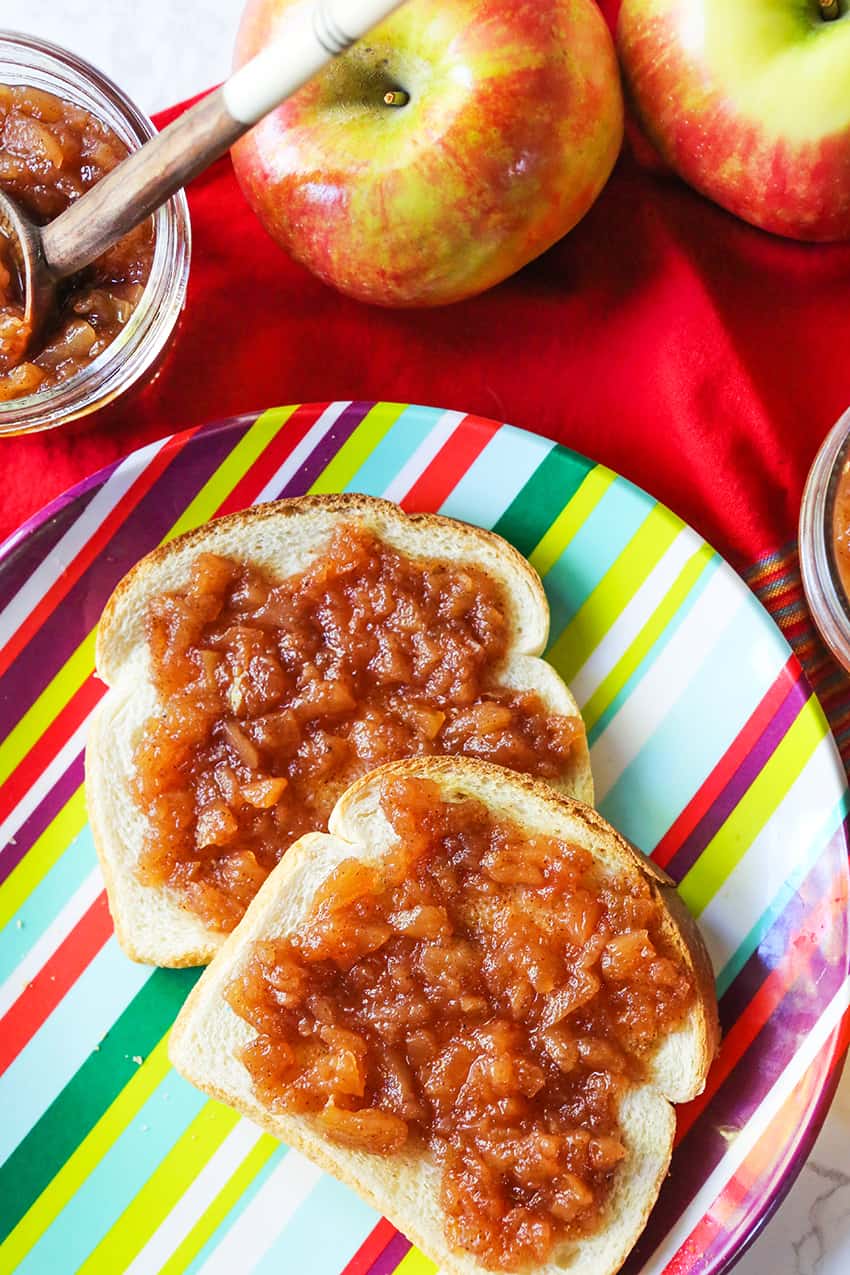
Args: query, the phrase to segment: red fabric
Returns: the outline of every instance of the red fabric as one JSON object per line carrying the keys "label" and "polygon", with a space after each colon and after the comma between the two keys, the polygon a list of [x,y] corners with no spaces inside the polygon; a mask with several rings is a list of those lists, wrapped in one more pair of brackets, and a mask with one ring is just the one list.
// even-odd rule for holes
{"label": "red fabric", "polygon": [[187,312],[162,375],[138,394],[76,429],[1,442],[0,537],[67,486],[148,440],[204,420],[293,401],[382,398],[425,403],[487,415],[541,432],[610,465],[670,505],[740,566],[786,543],[794,535],[802,485],[821,438],[850,401],[850,359],[845,344],[850,294],[850,245],[805,246],[770,237],[731,218],[628,146],[609,184],[585,220],[556,247],[517,276],[479,299],[434,312],[397,312],[368,308],[340,297],[288,260],[264,234],[240,195],[227,159],[217,164],[190,189],[194,249]]}

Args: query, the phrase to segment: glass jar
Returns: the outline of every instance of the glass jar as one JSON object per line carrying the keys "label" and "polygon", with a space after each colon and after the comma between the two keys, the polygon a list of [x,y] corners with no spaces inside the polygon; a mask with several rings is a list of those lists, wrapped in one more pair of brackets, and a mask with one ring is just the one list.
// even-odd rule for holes
{"label": "glass jar", "polygon": [[[171,339],[186,298],[191,246],[189,214],[185,194],[181,191],[154,214],[155,246],[151,272],[140,301],[122,329],[96,359],[66,381],[27,396],[0,403],[0,435],[27,433],[62,426],[102,408],[150,373]],[[42,40],[14,32],[0,31],[0,83],[35,87],[74,103],[107,124],[132,151],[156,134],[153,124],[113,82],[80,57]]]}
{"label": "glass jar", "polygon": [[836,659],[846,670],[850,671],[850,601],[841,580],[836,558],[834,522],[839,481],[846,467],[850,466],[850,408],[828,435],[816,457],[808,477],[802,501],[799,528],[799,553],[803,587],[812,617],[824,641]]}

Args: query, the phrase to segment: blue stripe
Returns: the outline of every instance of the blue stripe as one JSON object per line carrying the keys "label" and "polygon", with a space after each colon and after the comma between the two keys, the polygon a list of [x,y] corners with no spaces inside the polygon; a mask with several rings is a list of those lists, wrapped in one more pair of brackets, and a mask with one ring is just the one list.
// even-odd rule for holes
{"label": "blue stripe", "polygon": [[23,1050],[0,1078],[0,1111],[4,1112],[0,1126],[0,1161],[5,1160],[70,1080],[152,974],[152,968],[131,963],[121,951],[115,938],[111,937]]}
{"label": "blue stripe", "polygon": [[121,1135],[82,1184],[18,1268],[18,1275],[44,1275],[77,1270],[121,1216],[206,1103],[206,1097],[172,1071],[166,1076]]}
{"label": "blue stripe", "polygon": [[[728,590],[728,623],[702,664],[691,669],[689,682],[658,728],[600,802],[600,811],[621,833],[649,854],[707,777],[719,757],[726,752],[787,661],[789,649],[778,631],[765,626],[762,610],[749,607],[744,586]],[[608,727],[617,730],[616,716]]]}
{"label": "blue stripe", "polygon": [[713,558],[707,559],[704,567],[674,615],[628,680],[588,733],[588,742],[591,746],[603,732],[619,709],[633,693],[639,683],[661,656],[668,644],[707,586],[713,575],[720,565],[721,560],[716,554]]}
{"label": "blue stripe", "polygon": [[263,1166],[235,1204],[222,1220],[197,1255],[186,1269],[185,1275],[197,1275],[203,1266],[257,1194],[288,1152],[288,1148],[282,1144]]}
{"label": "blue stripe", "polygon": [[442,417],[443,413],[435,409],[414,406],[406,408],[381,441],[364,462],[344,489],[348,492],[355,491],[380,497]]}
{"label": "blue stripe", "polygon": [[0,981],[4,981],[15,969],[66,905],[72,895],[98,864],[90,830],[87,825],[70,844],[27,898],[13,920],[0,931]]}
{"label": "blue stripe", "polygon": [[775,921],[781,914],[796,891],[838,830],[847,815],[850,804],[850,795],[846,791],[838,803],[829,814],[812,838],[806,849],[799,848],[799,857],[789,875],[780,887],[775,897],[726,963],[718,974],[716,981],[718,996],[723,996],[748,960],[757,949]]}
{"label": "blue stripe", "polygon": [[353,1192],[329,1176],[324,1176],[293,1216],[277,1239],[254,1270],[254,1275],[280,1275],[285,1272],[314,1275],[338,1275],[364,1241],[379,1219],[378,1215]]}
{"label": "blue stripe", "polygon": [[552,441],[541,438],[529,438],[511,426],[503,426],[488,442],[473,465],[461,479],[438,510],[445,516],[455,517],[487,529],[492,528],[556,445]]}
{"label": "blue stripe", "polygon": [[616,478],[543,579],[551,610],[551,631],[550,646],[555,642],[655,508],[645,495],[627,481]]}

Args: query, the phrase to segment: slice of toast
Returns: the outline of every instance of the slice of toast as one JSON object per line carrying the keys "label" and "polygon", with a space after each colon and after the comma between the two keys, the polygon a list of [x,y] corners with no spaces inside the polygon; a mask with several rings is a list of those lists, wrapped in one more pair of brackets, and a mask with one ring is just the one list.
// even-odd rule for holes
{"label": "slice of toast", "polygon": [[[145,815],[133,800],[134,750],[141,729],[159,705],[150,675],[150,656],[144,630],[148,604],[157,595],[186,588],[197,555],[206,551],[256,565],[278,582],[300,573],[321,554],[339,524],[355,520],[406,556],[475,564],[501,583],[507,601],[512,638],[507,664],[497,672],[502,686],[536,690],[549,711],[581,719],[573,697],[552,667],[539,658],[548,639],[549,609],[540,579],[528,562],[500,536],[436,515],[408,515],[392,503],[360,494],[299,497],[257,507],[211,522],[167,543],[144,558],[120,582],[104,610],[97,635],[96,670],[110,688],[92,718],[86,753],[86,790],[90,823],[105,879],[117,938],[128,955],[136,961],[175,967],[206,964],[226,938],[206,925],[170,888],[145,887],[135,875],[146,831]],[[593,801],[593,785],[583,727],[556,788],[587,802]]]}
{"label": "slice of toast", "polygon": [[407,1151],[387,1157],[344,1149],[327,1140],[308,1117],[272,1113],[255,1096],[247,1070],[235,1055],[255,1032],[227,1003],[222,992],[248,960],[254,940],[282,938],[298,927],[310,913],[316,892],[340,862],[353,856],[369,864],[380,860],[396,837],[380,806],[381,776],[392,773],[434,780],[449,800],[468,795],[482,800],[495,817],[509,820],[530,832],[560,838],[588,849],[602,869],[621,881],[641,875],[664,905],[665,937],[681,966],[690,971],[697,995],[684,1023],[666,1036],[647,1063],[645,1084],[627,1091],[618,1110],[625,1153],[599,1230],[590,1237],[562,1244],[536,1275],[614,1275],[644,1228],[671,1160],[675,1123],[672,1103],[690,1100],[701,1092],[720,1037],[711,965],[697,928],[668,877],[632,847],[591,808],[553,792],[546,784],[481,762],[452,758],[425,758],[390,764],[356,782],[339,800],[331,816],[329,834],[312,834],[297,841],[269,878],[240,923],[190,995],[171,1033],[169,1052],[174,1066],[192,1083],[216,1099],[230,1105],[352,1187],[399,1228],[448,1275],[482,1275],[485,1268],[471,1256],[454,1251],[446,1241],[439,1199],[439,1170],[425,1153]]}

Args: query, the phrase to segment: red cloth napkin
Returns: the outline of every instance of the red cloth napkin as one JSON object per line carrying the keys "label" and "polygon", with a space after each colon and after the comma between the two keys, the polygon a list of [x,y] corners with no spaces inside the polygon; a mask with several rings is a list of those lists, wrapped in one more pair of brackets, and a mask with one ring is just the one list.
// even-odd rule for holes
{"label": "red cloth napkin", "polygon": [[[69,430],[1,442],[0,537],[60,491],[122,454],[165,433],[212,418],[294,401],[383,398],[425,403],[487,415],[546,434],[613,467],[667,502],[741,568],[787,543],[794,536],[802,485],[821,438],[850,401],[850,361],[844,344],[850,291],[850,245],[807,246],[771,237],[737,221],[670,177],[642,165],[628,146],[605,192],[581,224],[545,256],[492,292],[466,303],[431,312],[395,312],[361,306],[334,293],[286,258],[266,236],[243,201],[226,158],[188,191],[195,235],[187,311],[167,364],[156,381],[88,423]],[[602,5],[612,20],[617,0]]]}

